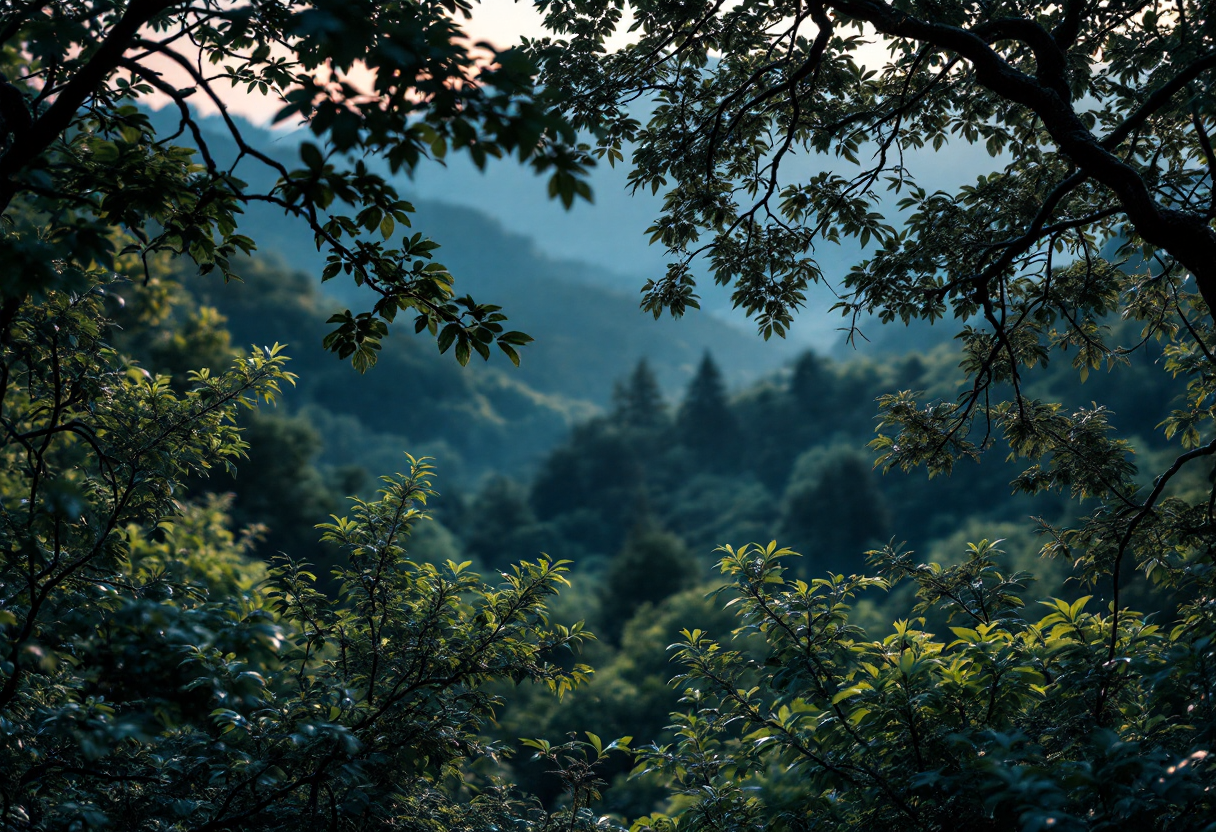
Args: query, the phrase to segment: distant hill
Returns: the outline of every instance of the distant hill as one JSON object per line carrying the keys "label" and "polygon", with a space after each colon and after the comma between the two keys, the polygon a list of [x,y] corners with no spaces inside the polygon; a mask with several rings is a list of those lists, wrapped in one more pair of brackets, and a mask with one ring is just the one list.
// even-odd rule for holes
{"label": "distant hill", "polygon": [[[437,457],[446,481],[471,487],[486,473],[502,471],[521,477],[578,423],[609,404],[613,383],[645,356],[671,399],[679,397],[705,351],[713,353],[731,384],[749,384],[779,366],[793,348],[786,343],[767,343],[708,314],[656,321],[638,308],[636,296],[611,288],[617,278],[598,265],[546,256],[531,242],[480,211],[432,200],[417,200],[416,228],[442,244],[437,257],[456,274],[458,291],[504,306],[512,327],[530,333],[537,341],[524,349],[522,367],[514,368],[496,350],[488,365],[477,359],[461,369],[451,355],[439,355],[432,339],[414,335],[408,321],[390,331],[379,364],[363,378],[320,347],[327,316],[340,307],[365,308],[371,300],[348,280],[318,281],[324,257],[316,251],[310,234],[280,211],[260,204],[249,205],[241,230],[258,241],[259,250],[243,284],[224,285],[213,279],[191,279],[187,285],[201,301],[221,309],[237,344],[286,342],[301,380],[284,398],[284,409],[306,415],[324,439],[323,465],[358,464],[376,474],[394,468],[402,450]],[[243,125],[247,139],[291,166],[296,164],[298,139]],[[230,164],[237,152],[219,119],[203,119],[203,132],[218,163]],[[241,164],[236,173],[255,187],[268,188],[274,179],[263,166]],[[177,121],[162,111],[152,116],[163,136],[175,132]]]}
{"label": "distant hill", "polygon": [[[463,155],[455,155],[444,164],[421,165],[412,181],[401,185],[423,201],[434,200],[476,208],[496,218],[509,232],[526,234],[538,248],[557,259],[571,258],[596,264],[601,268],[577,271],[577,279],[613,289],[635,299],[646,278],[664,274],[666,259],[662,246],[649,245],[645,231],[660,212],[664,195],[626,189],[628,166],[600,164],[589,174],[595,205],[578,202],[569,212],[545,196],[544,181],[527,169],[511,164],[490,165],[480,171]],[[925,189],[953,189],[1001,167],[1006,161],[989,156],[984,147],[959,141],[946,144],[941,150],[905,148],[906,165]],[[807,306],[797,317],[788,338],[793,344],[847,357],[858,354],[843,344],[842,319],[827,312],[836,300],[829,285],[810,286]],[[871,341],[860,345],[862,355],[901,354],[910,348],[928,348],[944,337],[926,326],[907,329],[872,325],[864,331]],[[836,286],[863,255],[857,241],[845,239],[840,245],[821,241],[812,252],[828,281]],[[701,277],[698,287],[704,311],[750,334],[755,327],[742,312],[731,308],[730,288],[715,286],[710,278]],[[783,164],[783,181],[792,182],[829,167],[848,171],[845,161],[824,156],[791,153]],[[886,195],[885,210],[894,211],[899,196]],[[859,155],[864,160],[867,152],[864,146]]]}
{"label": "distant hill", "polygon": [[[546,256],[529,238],[510,232],[483,211],[429,199],[416,201],[415,228],[443,245],[436,255],[456,275],[458,291],[472,293],[479,301],[499,303],[511,318],[511,325],[538,339],[524,351],[524,364],[513,378],[544,394],[556,393],[598,405],[608,402],[613,380],[625,374],[641,356],[649,358],[664,388],[674,396],[688,381],[703,351],[712,350],[730,383],[740,384],[755,380],[793,355],[793,347],[781,341],[768,342],[708,314],[691,314],[680,320],[655,320],[638,308],[636,292],[643,279],[637,278],[628,292],[612,286],[623,286],[622,278],[601,265]],[[259,242],[259,251],[279,257],[289,268],[316,275],[324,261],[307,232],[272,206],[249,205],[241,227]],[[288,164],[297,164],[298,134],[275,133],[242,123],[247,140]],[[214,156],[223,164],[236,157],[236,149],[219,119],[211,117],[200,122]],[[352,284],[339,278],[324,285],[324,290],[353,307],[366,301]],[[268,187],[274,179],[264,166],[243,163],[237,173],[256,187]],[[174,132],[177,119],[163,110],[152,115],[161,132]],[[521,201],[546,200],[543,183],[534,180]],[[188,135],[175,140],[188,145]],[[403,329],[399,337],[412,337]]]}
{"label": "distant hill", "polygon": [[191,291],[201,302],[217,308],[227,319],[227,327],[236,345],[284,343],[292,360],[291,370],[300,376],[297,385],[283,392],[281,409],[306,416],[323,438],[320,462],[329,466],[358,465],[377,475],[400,466],[403,451],[437,458],[446,482],[471,484],[491,470],[522,472],[566,434],[570,425],[595,413],[597,407],[581,398],[541,392],[529,386],[507,361],[473,370],[460,367],[450,355],[440,356],[431,341],[395,333],[385,341],[378,365],[364,377],[320,347],[327,319],[335,307],[334,300],[319,293],[314,278],[285,267],[276,257],[263,257],[243,268],[244,281],[225,285],[213,277],[190,280]]}

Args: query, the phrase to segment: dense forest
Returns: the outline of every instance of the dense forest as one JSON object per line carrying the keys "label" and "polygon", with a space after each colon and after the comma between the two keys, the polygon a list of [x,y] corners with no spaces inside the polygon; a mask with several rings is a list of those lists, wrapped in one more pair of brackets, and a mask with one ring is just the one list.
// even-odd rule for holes
{"label": "dense forest", "polygon": [[[289,366],[301,377],[275,404],[241,420],[249,455],[233,475],[213,474],[190,484],[194,500],[225,509],[232,530],[255,528],[245,551],[268,562],[282,551],[311,564],[324,583],[338,556],[312,529],[316,519],[343,512],[349,495],[372,496],[378,484],[370,473],[397,462],[402,449],[420,450],[443,459],[428,521],[414,530],[411,555],[436,565],[470,561],[474,570],[492,575],[544,553],[572,560],[569,588],[550,606],[567,625],[583,620],[598,637],[580,655],[597,673],[555,707],[544,690],[513,695],[493,732],[507,742],[530,733],[559,737],[586,729],[604,736],[663,737],[680,697],[667,683],[673,671],[666,647],[690,625],[727,639],[734,619],[714,603],[716,547],[775,538],[801,556],[788,569],[805,580],[825,574],[864,574],[869,553],[890,542],[939,564],[963,563],[971,541],[994,540],[1007,567],[1035,574],[1035,591],[1074,602],[1085,593],[1062,562],[1042,559],[1042,530],[1078,520],[1078,505],[1062,496],[1021,494],[1013,484],[1020,471],[1001,447],[943,477],[928,479],[922,471],[882,473],[873,466],[876,401],[885,391],[911,389],[951,397],[958,355],[948,344],[891,358],[832,360],[808,351],[767,378],[731,391],[708,350],[685,387],[667,395],[645,359],[616,381],[609,403],[562,412],[541,396],[521,394],[490,373],[472,375],[423,351],[415,340],[388,339],[374,374],[361,378],[315,348],[336,302],[273,260],[246,265],[240,285],[166,280],[120,288],[119,345],[146,369],[184,379],[185,368],[226,365],[237,343],[272,343],[276,338],[304,345]],[[1032,377],[1033,389],[1081,405],[1091,396],[1109,405],[1123,434],[1137,437],[1146,468],[1169,449],[1155,428],[1178,390],[1150,351],[1118,375],[1098,371],[1076,388],[1069,363],[1048,364]],[[645,815],[662,804],[663,792],[652,781],[631,779],[624,759],[603,766],[614,779],[602,806],[629,818]],[[914,603],[910,585],[890,593],[875,590],[859,599],[851,619],[880,632]],[[540,767],[525,767],[513,776],[549,801],[560,797],[560,785]],[[1128,592],[1142,609],[1168,605],[1143,586]],[[1186,488],[1202,488],[1201,471]]]}
{"label": "dense forest", "polygon": [[[536,832],[1216,830],[1216,151],[1216,34],[1210,2],[1069,1],[1035,4],[857,0],[658,3],[535,0],[531,34],[512,45],[476,41],[480,7],[469,0],[0,0],[0,830]],[[627,297],[614,263],[553,256],[517,228],[532,198],[589,210],[610,181],[655,214],[644,234],[666,267],[645,266]],[[523,171],[536,195],[486,190],[486,205],[411,198],[416,174],[452,163]],[[843,349],[788,345],[812,313],[836,318]],[[589,214],[587,251],[612,251],[616,229]],[[233,116],[236,107],[261,106],[274,131]]]}

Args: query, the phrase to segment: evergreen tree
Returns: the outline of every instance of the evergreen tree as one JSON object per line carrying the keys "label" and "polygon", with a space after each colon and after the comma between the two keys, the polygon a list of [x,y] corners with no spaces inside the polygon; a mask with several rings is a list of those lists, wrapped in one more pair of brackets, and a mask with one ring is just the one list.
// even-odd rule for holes
{"label": "evergreen tree", "polygon": [[739,439],[739,426],[728,402],[720,371],[710,354],[706,352],[681,404],[676,419],[679,441],[709,461],[731,459],[730,451]]}
{"label": "evergreen tree", "polygon": [[503,568],[517,560],[534,559],[546,548],[544,529],[540,526],[529,502],[527,490],[510,478],[499,475],[489,479],[474,500],[468,515],[466,543],[466,553],[477,558],[487,567],[496,569]]}
{"label": "evergreen tree", "polygon": [[798,358],[794,365],[790,385],[790,391],[799,405],[805,408],[818,404],[814,410],[818,412],[822,408],[825,396],[834,385],[835,376],[822,357],[811,351],[807,351]]}
{"label": "evergreen tree", "polygon": [[[800,447],[831,441],[830,435],[839,432],[847,420],[843,413],[853,406],[842,378],[842,365],[808,350],[795,361],[789,383],[787,403],[790,409],[787,420],[774,427],[762,440],[770,445],[773,438],[780,444],[791,442]],[[777,464],[789,475],[789,466],[795,458],[785,452],[777,451]],[[858,424],[869,426],[868,418],[872,412],[874,392],[863,398],[868,411]]]}
{"label": "evergreen tree", "polygon": [[894,381],[898,389],[920,389],[923,385],[928,369],[922,357],[916,353],[904,358],[896,367]]}
{"label": "evergreen tree", "polygon": [[589,423],[576,427],[566,445],[555,450],[542,465],[535,478],[531,491],[531,505],[542,522],[554,526],[563,539],[563,556],[574,557],[580,549],[584,554],[608,555],[620,548],[635,515],[635,508],[646,488],[646,467],[640,443],[615,427],[608,419],[598,418]]}
{"label": "evergreen tree", "polygon": [[642,358],[626,381],[617,383],[614,390],[614,417],[617,422],[627,427],[652,430],[663,426],[668,420],[667,406],[656,379],[646,360]]}

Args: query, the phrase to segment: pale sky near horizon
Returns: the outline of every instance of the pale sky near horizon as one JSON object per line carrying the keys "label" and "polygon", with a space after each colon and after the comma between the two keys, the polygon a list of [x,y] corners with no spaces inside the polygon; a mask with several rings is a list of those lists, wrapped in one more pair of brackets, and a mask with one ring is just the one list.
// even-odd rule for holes
{"label": "pale sky near horizon", "polygon": [[[523,37],[542,37],[545,33],[542,15],[529,0],[481,0],[473,7],[473,18],[460,21],[471,42],[487,42],[500,49],[514,45]],[[267,126],[281,105],[277,100],[238,88],[225,90],[221,84],[216,90],[227,104],[229,111],[261,126]],[[170,82],[189,87],[189,79],[172,65],[168,64],[159,68]],[[204,115],[212,115],[217,111],[213,105],[201,95],[190,102]],[[170,103],[167,97],[157,94],[142,99],[156,110]],[[609,43],[610,48],[616,40],[621,46],[628,42],[629,34],[623,31]],[[353,81],[358,84],[358,73],[353,73]]]}
{"label": "pale sky near horizon", "polygon": [[[487,42],[500,49],[516,44],[523,37],[540,37],[546,34],[543,24],[543,17],[530,0],[477,0],[473,7],[471,19],[460,21],[471,43]],[[231,111],[260,126],[271,127],[270,121],[281,105],[277,100],[257,94],[248,93],[240,88],[225,90],[221,87],[217,90]],[[872,43],[863,45],[856,55],[864,65],[881,66],[886,60],[885,48],[878,38]],[[609,49],[620,48],[634,39],[637,34],[627,31],[633,14],[627,9],[616,34],[606,42]],[[190,85],[189,77],[167,62],[159,68],[170,82],[185,87]],[[217,110],[204,96],[192,99],[192,105],[205,115],[213,115]],[[157,110],[170,103],[167,97],[156,93],[142,100]],[[359,85],[359,72],[350,75],[353,84]],[[740,0],[728,0],[728,5],[734,6]]]}
{"label": "pale sky near horizon", "polygon": [[474,17],[463,26],[474,41],[487,41],[500,48],[516,42],[522,37],[540,37],[545,33],[542,16],[529,0],[482,0],[474,9]]}

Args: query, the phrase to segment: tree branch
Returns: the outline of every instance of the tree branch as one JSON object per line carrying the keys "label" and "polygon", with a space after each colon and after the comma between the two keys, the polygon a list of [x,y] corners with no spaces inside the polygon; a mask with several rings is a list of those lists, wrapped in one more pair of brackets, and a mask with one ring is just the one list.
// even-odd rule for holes
{"label": "tree branch", "polygon": [[0,213],[4,212],[21,187],[15,177],[24,167],[41,154],[68,129],[83,104],[118,66],[125,52],[138,35],[139,30],[153,18],[177,4],[181,0],[132,0],[125,12],[87,62],[60,90],[54,102],[34,123],[30,130],[18,136],[11,147],[0,160]]}
{"label": "tree branch", "polygon": [[975,31],[914,18],[880,0],[828,0],[831,6],[851,17],[871,23],[881,34],[931,43],[961,55],[973,65],[978,83],[1008,101],[1026,107],[1036,114],[1059,149],[1075,163],[1082,172],[1114,191],[1134,229],[1146,242],[1169,253],[1193,275],[1208,307],[1216,311],[1216,233],[1203,215],[1160,206],[1139,171],[1110,151],[1189,81],[1216,65],[1216,52],[1187,65],[1176,77],[1160,88],[1113,133],[1100,142],[1076,112],[1068,98],[1009,64]]}

